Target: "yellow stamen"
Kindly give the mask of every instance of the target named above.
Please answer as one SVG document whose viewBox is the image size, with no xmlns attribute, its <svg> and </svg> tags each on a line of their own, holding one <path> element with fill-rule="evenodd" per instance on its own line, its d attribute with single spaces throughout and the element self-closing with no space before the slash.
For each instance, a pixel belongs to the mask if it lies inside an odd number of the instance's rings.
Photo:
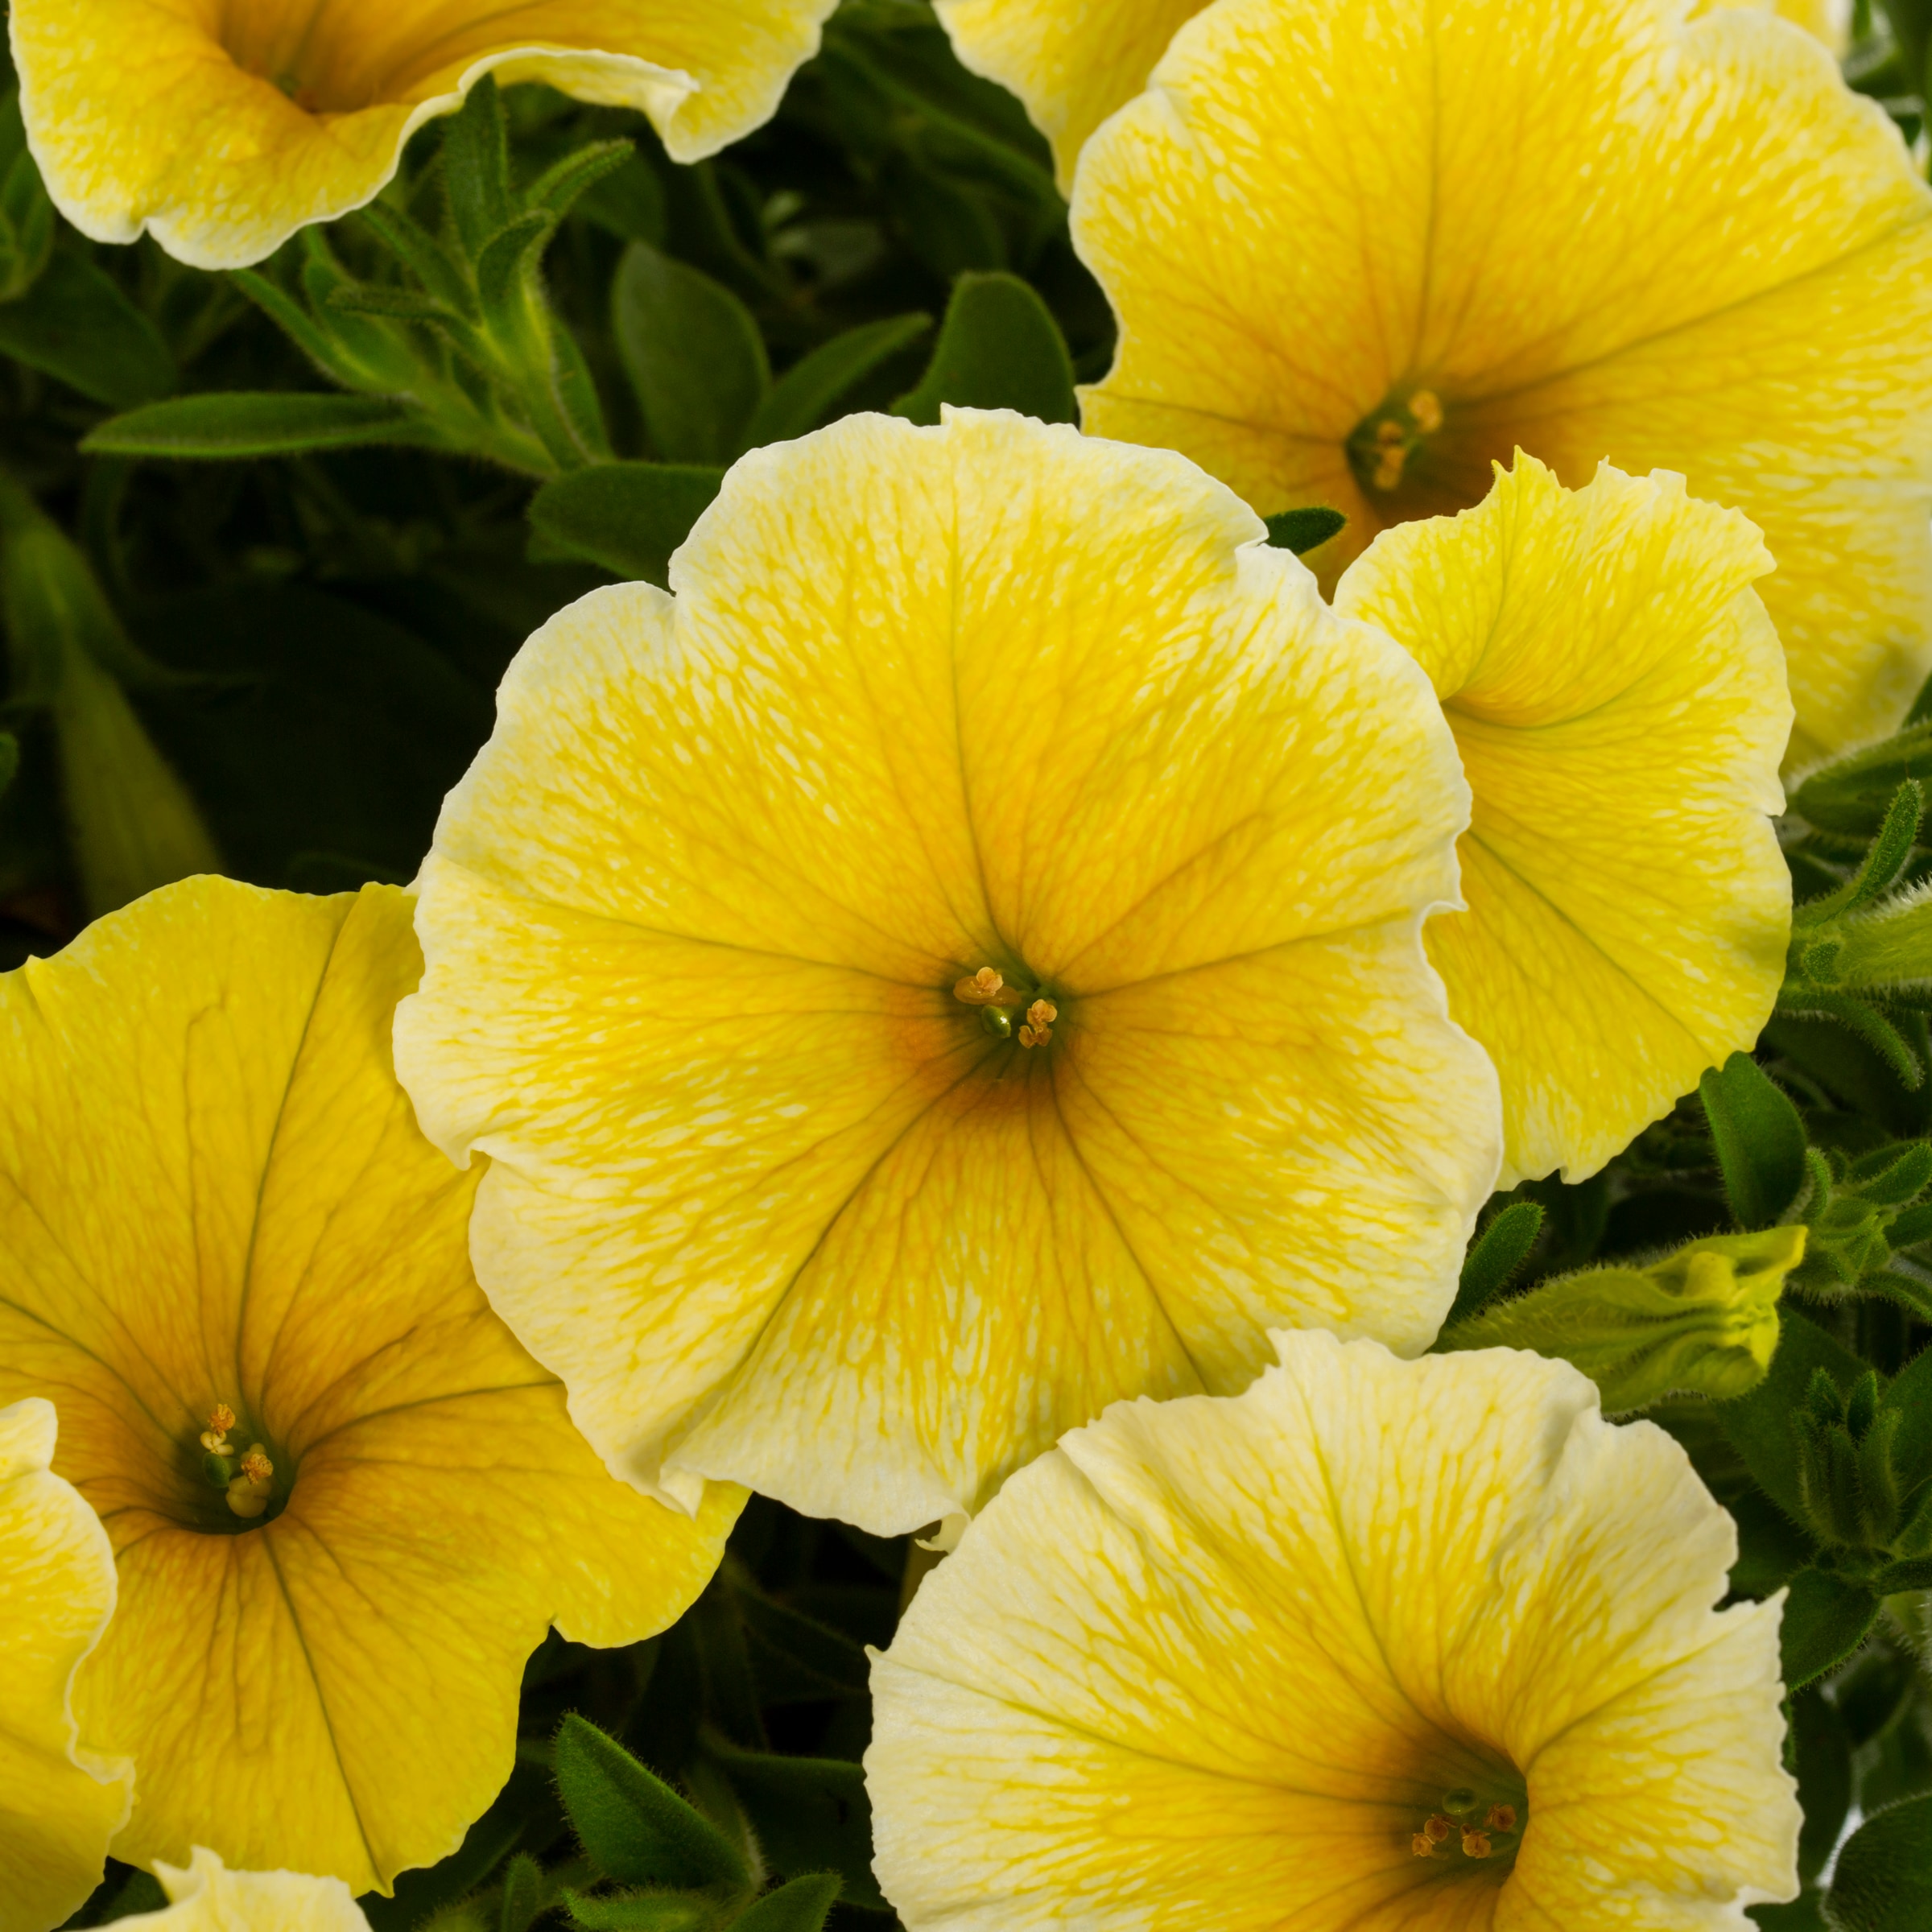
<svg viewBox="0 0 1932 1932">
<path fill-rule="evenodd" d="M 227 1442 L 224 1435 L 211 1430 L 202 1432 L 199 1439 L 200 1445 L 208 1452 L 223 1456 L 232 1456 L 235 1452 L 233 1446 Z"/>
<path fill-rule="evenodd" d="M 1486 1827 L 1492 1831 L 1506 1833 L 1514 1831 L 1517 1821 L 1517 1814 L 1513 1807 L 1505 1804 L 1496 1804 L 1489 1808 L 1485 1820 Z"/>
<path fill-rule="evenodd" d="M 1439 1844 L 1447 1841 L 1453 1828 L 1453 1822 L 1447 1817 L 1439 1813 L 1431 1816 L 1426 1820 L 1423 1827 L 1424 1833 L 1432 1843 Z"/>
<path fill-rule="evenodd" d="M 1373 480 L 1375 487 L 1381 490 L 1393 490 L 1400 484 L 1405 467 L 1403 452 L 1398 448 L 1385 450 L 1379 460 Z"/>
<path fill-rule="evenodd" d="M 975 1005 L 984 1005 L 993 1002 L 1003 986 L 1003 976 L 989 965 L 981 968 L 976 973 L 957 980 L 953 988 L 954 997 L 963 1002 Z"/>
<path fill-rule="evenodd" d="M 273 1477 L 273 1464 L 258 1443 L 251 1447 L 239 1464 L 242 1478 L 258 1491 L 266 1490 Z"/>
<path fill-rule="evenodd" d="M 1426 1832 L 1418 1832 L 1413 1835 L 1411 1842 L 1412 1851 L 1415 1856 L 1424 1857 L 1433 1856 L 1435 1848 L 1435 1842 L 1430 1838 Z"/>
<path fill-rule="evenodd" d="M 1406 440 L 1406 433 L 1400 423 L 1393 419 L 1385 419 L 1376 426 L 1375 438 L 1377 444 L 1385 450 L 1396 449 Z"/>
<path fill-rule="evenodd" d="M 1485 1859 L 1492 1854 L 1492 1845 L 1488 1835 L 1482 1830 L 1463 1827 L 1461 1839 L 1462 1849 L 1465 1856 L 1473 1859 Z"/>
<path fill-rule="evenodd" d="M 1044 999 L 1035 999 L 1027 1009 L 1026 1022 L 1019 1030 L 1018 1038 L 1022 1046 L 1031 1047 L 1046 1044 L 1051 1038 L 1051 1025 L 1058 1017 L 1056 1005 Z"/>
<path fill-rule="evenodd" d="M 237 1417 L 232 1407 L 223 1402 L 217 1402 L 207 1417 L 208 1430 L 218 1436 L 224 1435 L 235 1426 Z"/>
<path fill-rule="evenodd" d="M 1443 419 L 1443 411 L 1439 400 L 1433 392 L 1426 389 L 1415 391 L 1410 401 L 1410 411 L 1419 430 L 1425 434 L 1432 434 L 1441 427 Z"/>
</svg>

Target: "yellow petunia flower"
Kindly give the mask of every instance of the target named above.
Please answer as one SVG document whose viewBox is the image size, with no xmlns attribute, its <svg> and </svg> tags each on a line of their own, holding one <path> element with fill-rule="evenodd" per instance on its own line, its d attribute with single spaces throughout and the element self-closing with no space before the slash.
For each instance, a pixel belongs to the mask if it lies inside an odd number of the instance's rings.
<svg viewBox="0 0 1932 1932">
<path fill-rule="evenodd" d="M 114 1606 L 115 1580 L 111 1550 L 99 1521 L 71 1485 L 50 1472 L 56 1434 L 56 1410 L 46 1400 L 27 1399 L 0 1409 L 0 1932 L 42 1932 L 67 1920 L 101 1881 L 109 1840 L 127 1818 L 131 1777 L 128 1765 L 79 1750 L 69 1690 L 76 1670 L 97 1641 Z"/>
<path fill-rule="evenodd" d="M 268 1872 L 229 1871 L 214 1852 L 197 1846 L 186 1869 L 158 1862 L 154 1869 L 171 1904 L 165 1909 L 114 1922 L 126 1927 L 156 1927 L 162 1932 L 367 1932 L 368 1921 L 343 1881 L 283 1870 Z"/>
<path fill-rule="evenodd" d="M 1573 1181 L 1594 1172 L 1734 1051 L 1749 1051 L 1769 1015 L 1783 976 L 1790 925 L 1791 881 L 1769 819 L 1784 807 L 1777 771 L 1792 721 L 1782 651 L 1752 583 L 1772 567 L 1757 532 L 1742 515 L 1693 500 L 1667 472 L 1633 480 L 1606 464 L 1583 491 L 1567 493 L 1545 466 L 1521 455 L 1476 510 L 1387 530 L 1342 577 L 1335 608 L 1390 634 L 1416 654 L 1444 705 L 1473 795 L 1472 821 L 1459 846 L 1467 914 L 1430 922 L 1425 942 L 1448 988 L 1451 1013 L 1488 1048 L 1501 1075 L 1506 1127 L 1503 1187 L 1563 1167 Z"/>
<path fill-rule="evenodd" d="M 745 457 L 672 564 L 675 598 L 642 584 L 593 592 L 536 634 L 504 681 L 497 734 L 448 802 L 423 877 L 423 989 L 398 1013 L 398 1064 L 429 1134 L 455 1158 L 487 1153 L 472 1244 L 492 1304 L 570 1389 L 573 1414 L 615 1470 L 682 1501 L 714 1476 L 888 1534 L 977 1508 L 1007 1474 L 1121 1395 L 1238 1388 L 1266 1360 L 1269 1325 L 1315 1323 L 1417 1351 L 1434 1335 L 1498 1154 L 1494 1072 L 1445 1013 L 1418 940 L 1424 912 L 1450 900 L 1467 795 L 1427 682 L 1390 640 L 1328 612 L 1308 574 L 1232 495 L 1173 454 L 1110 445 L 1005 413 L 954 411 L 932 429 L 870 415 Z"/>
<path fill-rule="evenodd" d="M 1726 1592 L 1736 1534 L 1672 1439 L 1651 1424 L 1607 1425 L 1590 1382 L 1567 1365 L 1508 1349 L 1402 1363 L 1373 1343 L 1282 1334 L 1280 1361 L 1241 1397 L 1122 1405 L 1018 1476 L 920 1590 L 873 1671 L 874 1739 L 865 1758 L 881 1885 L 910 1931 L 1024 1932 L 1047 1926 L 1307 1932 L 1713 1932 L 1743 1925 L 1744 1905 L 1794 1896 L 1799 1809 L 1780 1761 L 1779 1604 L 1711 1608 Z"/>
<path fill-rule="evenodd" d="M 177 259 L 204 268 L 235 268 L 263 259 L 299 228 L 364 205 L 392 178 L 407 139 L 426 120 L 454 111 L 478 79 L 543 81 L 580 100 L 636 109 L 648 115 L 674 159 L 690 162 L 714 153 L 770 118 L 793 71 L 817 49 L 819 26 L 835 0 L 12 0 L 10 31 L 29 142 L 53 202 L 78 229 L 100 242 L 131 242 L 146 229 Z"/>
<path fill-rule="evenodd" d="M 694 1523 L 610 1480 L 568 1420 L 563 1393 L 491 1315 L 469 1269 L 464 1229 L 477 1177 L 456 1174 L 419 1135 L 388 1060 L 390 1013 L 420 971 L 407 895 L 387 888 L 316 900 L 203 877 L 167 888 L 95 924 L 63 953 L 0 978 L 0 1246 L 9 1259 L 0 1322 L 0 1400 L 32 1393 L 56 1399 L 63 1420 L 56 1466 L 97 1509 L 115 1546 L 120 1604 L 74 1690 L 82 1740 L 135 1761 L 134 1810 L 112 1848 L 130 1862 L 180 1861 L 198 1843 L 241 1866 L 335 1874 L 361 1892 L 452 1851 L 510 1772 L 522 1664 L 550 1625 L 598 1645 L 639 1639 L 674 1620 L 712 1573 L 739 1498 L 714 1493 Z"/>
<path fill-rule="evenodd" d="M 1580 486 L 1602 461 L 1683 473 L 1693 495 L 1745 511 L 1778 565 L 1762 593 L 1790 656 L 1796 762 L 1894 727 L 1932 663 L 1932 196 L 1877 104 L 1849 93 L 1817 41 L 1754 8 L 1726 8 L 1686 23 L 1682 0 L 1538 0 L 1440 8 L 1415 0 L 1219 0 L 1178 34 L 1149 91 L 1122 110 L 1084 151 L 1074 199 L 1074 237 L 1121 319 L 1116 365 L 1084 405 L 1090 431 L 1182 449 L 1268 514 L 1298 504 L 1329 503 L 1352 521 L 1315 559 L 1327 583 L 1385 526 L 1472 505 L 1487 491 L 1491 463 L 1522 447 Z"/>
<path fill-rule="evenodd" d="M 1177 30 L 1208 4 L 1208 0 L 935 0 L 935 7 L 964 66 L 1016 93 L 1052 147 L 1060 187 L 1069 191 L 1080 147 L 1108 116 L 1141 92 Z M 1838 52 L 1845 45 L 1851 10 L 1846 0 L 1707 0 L 1710 6 L 1749 6 L 1770 10 L 1798 23 Z"/>
</svg>

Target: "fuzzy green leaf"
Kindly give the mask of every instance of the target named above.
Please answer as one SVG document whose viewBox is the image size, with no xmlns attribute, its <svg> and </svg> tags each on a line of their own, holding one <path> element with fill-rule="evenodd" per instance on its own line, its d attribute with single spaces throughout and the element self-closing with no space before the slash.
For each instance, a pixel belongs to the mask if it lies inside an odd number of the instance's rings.
<svg viewBox="0 0 1932 1932">
<path fill-rule="evenodd" d="M 803 436 L 831 418 L 838 403 L 874 369 L 911 344 L 932 325 L 930 316 L 915 312 L 862 324 L 842 332 L 807 354 L 775 382 L 754 415 L 745 439 L 748 446 L 757 447 Z"/>
<path fill-rule="evenodd" d="M 737 1932 L 819 1932 L 841 1889 L 838 1876 L 827 1873 L 800 1876 L 759 1898 L 733 1922 Z"/>
<path fill-rule="evenodd" d="M 56 248 L 42 274 L 21 297 L 0 306 L 0 353 L 64 382 L 97 402 L 124 409 L 169 394 L 177 384 L 173 358 L 159 332 L 101 268 L 79 252 Z"/>
<path fill-rule="evenodd" d="M 1039 295 L 1020 278 L 1002 272 L 961 274 L 955 286 L 933 356 L 921 383 L 893 404 L 893 413 L 923 425 L 937 424 L 942 404 L 986 409 L 1009 408 L 1048 423 L 1075 423 L 1079 419 L 1071 360 L 1057 324 Z"/>
<path fill-rule="evenodd" d="M 1839 1932 L 1923 1932 L 1932 1922 L 1932 1793 L 1905 1799 L 1867 1819 L 1843 1845 L 1827 1901 L 1827 1919 Z"/>
<path fill-rule="evenodd" d="M 1783 1610 L 1781 1633 L 1781 1672 L 1789 1691 L 1798 1690 L 1843 1662 L 1864 1642 L 1878 1615 L 1879 1599 L 1862 1582 L 1814 1569 L 1803 1571 L 1791 1582 Z"/>
<path fill-rule="evenodd" d="M 1740 1225 L 1748 1230 L 1770 1226 L 1796 1199 L 1806 1184 L 1806 1133 L 1796 1107 L 1746 1053 L 1733 1052 L 1722 1068 L 1707 1069 L 1699 1083 L 1699 1093 L 1708 1120 L 1728 1199 Z"/>
<path fill-rule="evenodd" d="M 291 391 L 288 392 L 218 392 L 174 398 L 128 411 L 101 423 L 83 440 L 80 447 L 89 454 L 167 458 L 233 460 L 366 445 L 434 443 L 430 426 L 406 403 L 382 397 Z"/>
<path fill-rule="evenodd" d="M 1348 519 L 1342 512 L 1324 506 L 1311 506 L 1290 510 L 1265 518 L 1269 545 L 1286 549 L 1298 555 L 1305 555 L 1335 536 L 1346 526 Z"/>
<path fill-rule="evenodd" d="M 795 1757 L 741 1750 L 715 1739 L 711 1746 L 774 1868 L 785 1876 L 834 1869 L 844 1877 L 846 1897 L 852 1903 L 881 1909 L 886 1905 L 873 1872 L 870 1805 L 861 1766 L 845 1761 Z"/>
<path fill-rule="evenodd" d="M 1462 1267 L 1457 1294 L 1443 1325 L 1445 1329 L 1475 1315 L 1505 1287 L 1530 1253 L 1542 1230 L 1545 1216 L 1543 1208 L 1533 1201 L 1513 1203 L 1497 1214 L 1471 1245 Z"/>
<path fill-rule="evenodd" d="M 555 1768 L 559 1796 L 585 1852 L 601 1872 L 621 1883 L 683 1887 L 745 1885 L 749 1877 L 739 1852 L 716 1827 L 608 1736 L 574 1713 L 565 1717 L 556 1738 Z"/>
<path fill-rule="evenodd" d="M 626 578 L 642 579 L 666 586 L 670 555 L 682 543 L 697 518 L 716 496 L 724 473 L 719 467 L 618 462 L 586 468 L 553 481 L 537 493 L 526 512 L 532 526 L 550 543 L 572 555 L 589 559 Z"/>
</svg>

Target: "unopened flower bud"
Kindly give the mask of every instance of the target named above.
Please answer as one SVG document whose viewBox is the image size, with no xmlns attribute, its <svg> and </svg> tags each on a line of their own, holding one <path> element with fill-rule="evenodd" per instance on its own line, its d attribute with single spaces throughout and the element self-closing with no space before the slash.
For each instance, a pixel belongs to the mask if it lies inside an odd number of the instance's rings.
<svg viewBox="0 0 1932 1932">
<path fill-rule="evenodd" d="M 1807 1231 L 1795 1225 L 1700 1240 L 1648 1266 L 1599 1268 L 1546 1282 L 1522 1297 L 1496 1303 L 1445 1332 L 1436 1345 L 1441 1352 L 1505 1345 L 1571 1361 L 1598 1383 L 1604 1410 L 1615 1413 L 1644 1408 L 1674 1390 L 1723 1399 L 1745 1393 L 1762 1380 L 1778 1342 L 1777 1304 L 1785 1277 L 1802 1259 Z"/>
</svg>

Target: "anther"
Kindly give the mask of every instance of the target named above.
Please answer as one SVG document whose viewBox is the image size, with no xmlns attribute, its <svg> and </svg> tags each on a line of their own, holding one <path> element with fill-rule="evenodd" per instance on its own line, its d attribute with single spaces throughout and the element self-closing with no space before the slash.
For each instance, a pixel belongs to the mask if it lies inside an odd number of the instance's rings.
<svg viewBox="0 0 1932 1932">
<path fill-rule="evenodd" d="M 1003 976 L 992 967 L 987 966 L 956 982 L 952 990 L 955 997 L 964 1003 L 982 1005 L 997 1001 L 1004 986 Z"/>
<path fill-rule="evenodd" d="M 1439 400 L 1432 391 L 1425 389 L 1416 390 L 1409 400 L 1410 412 L 1418 429 L 1425 435 L 1433 434 L 1441 427 L 1443 419 L 1443 411 Z"/>
<path fill-rule="evenodd" d="M 1018 1038 L 1023 1047 L 1042 1046 L 1050 1040 L 1051 1023 L 1058 1018 L 1057 1008 L 1052 1002 L 1044 999 L 1035 999 L 1027 1009 L 1025 1023 L 1019 1029 Z"/>
<path fill-rule="evenodd" d="M 1432 1857 L 1435 1849 L 1435 1841 L 1432 1840 L 1426 1832 L 1418 1832 L 1413 1835 L 1411 1842 L 1412 1852 L 1418 1857 Z"/>
<path fill-rule="evenodd" d="M 273 1476 L 273 1464 L 259 1444 L 256 1444 L 242 1457 L 239 1467 L 241 1475 L 257 1488 L 266 1488 Z"/>
<path fill-rule="evenodd" d="M 1489 1808 L 1484 1822 L 1488 1831 L 1508 1834 L 1516 1829 L 1517 1814 L 1513 1806 L 1505 1804 L 1496 1804 Z"/>
<path fill-rule="evenodd" d="M 1447 1841 L 1453 1828 L 1452 1820 L 1439 1813 L 1430 1816 L 1425 1823 L 1423 1831 L 1432 1843 L 1440 1844 Z"/>
<path fill-rule="evenodd" d="M 218 1436 L 225 1435 L 235 1426 L 237 1418 L 233 1408 L 223 1402 L 217 1402 L 206 1418 L 208 1431 Z"/>
<path fill-rule="evenodd" d="M 1491 1841 L 1487 1833 L 1479 1829 L 1463 1827 L 1461 1837 L 1462 1849 L 1465 1856 L 1472 1859 L 1485 1859 L 1491 1856 L 1492 1849 Z"/>
</svg>

